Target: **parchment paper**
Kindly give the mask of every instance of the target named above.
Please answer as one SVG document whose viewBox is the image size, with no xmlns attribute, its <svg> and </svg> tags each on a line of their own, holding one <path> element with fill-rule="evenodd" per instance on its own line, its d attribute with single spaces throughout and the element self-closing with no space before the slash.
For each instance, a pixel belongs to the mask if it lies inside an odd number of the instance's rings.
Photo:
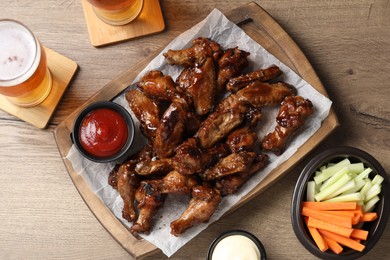
<svg viewBox="0 0 390 260">
<path fill-rule="evenodd" d="M 170 234 L 170 223 L 179 217 L 189 203 L 189 198 L 185 196 L 168 196 L 163 207 L 155 217 L 155 223 L 150 234 L 141 236 L 161 249 L 166 256 L 171 256 L 181 247 L 203 230 L 211 223 L 217 220 L 246 194 L 256 186 L 273 169 L 292 156 L 299 147 L 309 139 L 320 127 L 323 120 L 327 117 L 332 102 L 317 91 L 310 85 L 272 55 L 256 42 L 249 37 L 246 33 L 233 23 L 228 20 L 219 10 L 215 9 L 204 20 L 172 41 L 138 76 L 133 83 L 138 81 L 140 77 L 148 71 L 153 69 L 160 70 L 166 75 L 170 75 L 175 79 L 182 70 L 176 66 L 168 66 L 162 54 L 169 49 L 182 49 L 190 46 L 193 39 L 201 36 L 210 38 L 220 43 L 223 48 L 238 47 L 243 50 L 250 52 L 250 66 L 249 71 L 262 67 L 267 67 L 274 64 L 280 67 L 284 74 L 282 80 L 298 88 L 298 94 L 311 100 L 315 109 L 314 113 L 302 128 L 301 132 L 295 137 L 282 155 L 277 157 L 270 153 L 270 162 L 267 167 L 255 175 L 235 194 L 224 197 L 218 208 L 208 223 L 198 225 L 188 230 L 181 237 L 176 237 Z M 90 186 L 119 219 L 128 227 L 132 224 L 121 218 L 123 202 L 118 192 L 107 184 L 108 174 L 116 163 L 104 164 L 94 163 L 85 159 L 72 146 L 66 158 L 72 163 L 74 170 L 80 174 L 89 182 Z M 273 130 L 276 124 L 275 117 L 279 108 L 262 109 L 263 118 L 260 124 L 258 135 L 260 140 L 264 135 Z M 145 144 L 145 140 L 139 132 L 138 123 L 134 116 L 137 131 L 134 149 L 140 148 Z M 114 101 L 123 105 L 131 113 L 130 109 L 122 94 Z"/>
</svg>

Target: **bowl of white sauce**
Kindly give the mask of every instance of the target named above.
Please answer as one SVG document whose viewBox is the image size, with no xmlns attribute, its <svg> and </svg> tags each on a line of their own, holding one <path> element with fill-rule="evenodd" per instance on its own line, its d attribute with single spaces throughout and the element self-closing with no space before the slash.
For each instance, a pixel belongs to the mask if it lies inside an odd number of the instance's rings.
<svg viewBox="0 0 390 260">
<path fill-rule="evenodd" d="M 246 231 L 242 230 L 231 230 L 221 233 L 212 243 L 208 251 L 207 260 L 227 260 L 236 259 L 259 260 L 266 260 L 266 253 L 264 247 L 258 238 L 252 234 Z"/>
</svg>

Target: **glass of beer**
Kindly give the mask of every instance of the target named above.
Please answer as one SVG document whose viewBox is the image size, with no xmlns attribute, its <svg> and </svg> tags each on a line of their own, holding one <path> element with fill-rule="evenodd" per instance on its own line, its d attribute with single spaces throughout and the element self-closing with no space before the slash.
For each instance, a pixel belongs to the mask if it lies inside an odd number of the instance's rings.
<svg viewBox="0 0 390 260">
<path fill-rule="evenodd" d="M 50 93 L 52 86 L 52 79 L 51 74 L 47 66 L 46 54 L 41 44 L 31 31 L 24 25 L 18 21 L 7 19 L 0 19 L 0 94 L 4 95 L 10 102 L 18 106 L 25 107 L 32 107 L 37 105 L 44 101 Z"/>
<path fill-rule="evenodd" d="M 143 7 L 144 0 L 87 0 L 92 5 L 95 12 L 98 17 L 105 22 L 112 25 L 123 25 L 128 23 L 136 19 L 141 12 Z"/>
</svg>

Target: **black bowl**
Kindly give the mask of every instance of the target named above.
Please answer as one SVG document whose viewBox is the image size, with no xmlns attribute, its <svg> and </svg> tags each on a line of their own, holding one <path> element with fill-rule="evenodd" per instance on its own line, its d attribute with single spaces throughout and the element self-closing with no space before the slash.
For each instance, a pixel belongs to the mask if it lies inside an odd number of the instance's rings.
<svg viewBox="0 0 390 260">
<path fill-rule="evenodd" d="M 325 150 L 312 158 L 303 170 L 297 181 L 293 194 L 291 209 L 291 216 L 293 229 L 298 239 L 306 249 L 316 256 L 323 259 L 356 259 L 363 256 L 373 248 L 380 238 L 388 221 L 390 209 L 390 196 L 389 185 L 386 173 L 378 161 L 369 154 L 359 149 L 351 147 L 336 147 Z M 307 182 L 313 179 L 315 172 L 322 166 L 330 162 L 338 162 L 347 157 L 352 163 L 363 162 L 365 167 L 369 167 L 374 170 L 369 174 L 371 179 L 377 174 L 381 175 L 384 179 L 380 195 L 380 200 L 373 210 L 378 213 L 378 218 L 372 222 L 366 222 L 362 228 L 369 231 L 368 240 L 360 242 L 366 247 L 362 252 L 356 251 L 348 248 L 344 248 L 343 252 L 338 255 L 328 250 L 324 252 L 319 250 L 306 227 L 303 217 L 301 215 L 301 202 L 305 199 Z"/>
<path fill-rule="evenodd" d="M 78 151 L 86 158 L 92 161 L 100 163 L 104 163 L 111 162 L 123 159 L 127 157 L 130 151 L 131 146 L 133 142 L 135 129 L 134 122 L 130 114 L 125 108 L 118 104 L 113 102 L 107 101 L 99 101 L 89 105 L 80 112 L 76 118 L 72 130 L 72 139 L 74 144 Z M 101 108 L 106 108 L 114 110 L 120 114 L 125 121 L 127 126 L 128 134 L 127 141 L 119 152 L 110 156 L 104 157 L 99 157 L 92 155 L 85 150 L 82 146 L 79 139 L 79 131 L 80 125 L 85 116 L 90 112 L 94 110 Z"/>
<path fill-rule="evenodd" d="M 229 230 L 231 231 L 226 231 L 219 235 L 212 243 L 209 248 L 207 256 L 207 260 L 212 260 L 212 257 L 214 250 L 219 242 L 225 238 L 229 236 L 235 235 L 239 235 L 244 236 L 252 240 L 257 247 L 260 253 L 260 259 L 262 260 L 266 260 L 266 252 L 264 247 L 258 238 L 252 234 L 246 231 L 242 230 Z"/>
</svg>

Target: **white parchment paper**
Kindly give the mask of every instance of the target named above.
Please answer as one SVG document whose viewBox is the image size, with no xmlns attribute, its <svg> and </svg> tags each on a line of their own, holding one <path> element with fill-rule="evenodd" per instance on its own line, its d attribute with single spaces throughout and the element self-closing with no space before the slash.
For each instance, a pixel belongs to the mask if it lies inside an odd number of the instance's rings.
<svg viewBox="0 0 390 260">
<path fill-rule="evenodd" d="M 320 127 L 322 122 L 328 115 L 331 105 L 331 101 L 314 89 L 314 88 L 248 36 L 245 32 L 229 20 L 218 10 L 214 9 L 204 20 L 176 38 L 155 58 L 149 64 L 138 76 L 134 81 L 138 81 L 140 77 L 150 70 L 160 70 L 165 74 L 170 75 L 175 79 L 182 69 L 177 66 L 168 66 L 162 54 L 169 49 L 182 49 L 190 46 L 193 39 L 201 36 L 210 38 L 218 42 L 224 49 L 238 46 L 242 50 L 250 52 L 250 67 L 248 71 L 266 67 L 274 64 L 280 67 L 283 72 L 282 80 L 298 88 L 298 94 L 311 100 L 315 108 L 315 112 L 306 123 L 299 135 L 295 137 L 281 156 L 270 155 L 270 162 L 265 169 L 255 175 L 235 194 L 224 197 L 218 208 L 208 223 L 198 225 L 188 230 L 181 237 L 176 237 L 170 234 L 170 223 L 179 217 L 189 203 L 189 198 L 184 196 L 168 196 L 163 208 L 159 211 L 155 218 L 155 223 L 151 233 L 147 235 L 141 234 L 142 237 L 158 247 L 169 257 L 181 247 L 203 230 L 211 223 L 217 220 L 228 210 L 259 183 L 273 169 L 292 156 L 300 146 L 308 140 Z M 85 159 L 72 146 L 66 158 L 72 163 L 74 170 L 83 176 L 95 192 L 115 215 L 119 219 L 128 227 L 132 224 L 121 218 L 123 202 L 118 192 L 108 185 L 108 174 L 116 163 L 104 164 L 94 163 Z M 274 129 L 276 116 L 278 108 L 262 110 L 263 118 L 260 124 L 258 135 L 260 139 L 266 134 Z M 138 133 L 136 133 L 134 148 L 140 148 L 145 144 L 145 140 L 139 132 L 138 123 L 136 121 Z M 130 109 L 122 94 L 114 101 L 123 105 L 131 113 Z"/>
</svg>

